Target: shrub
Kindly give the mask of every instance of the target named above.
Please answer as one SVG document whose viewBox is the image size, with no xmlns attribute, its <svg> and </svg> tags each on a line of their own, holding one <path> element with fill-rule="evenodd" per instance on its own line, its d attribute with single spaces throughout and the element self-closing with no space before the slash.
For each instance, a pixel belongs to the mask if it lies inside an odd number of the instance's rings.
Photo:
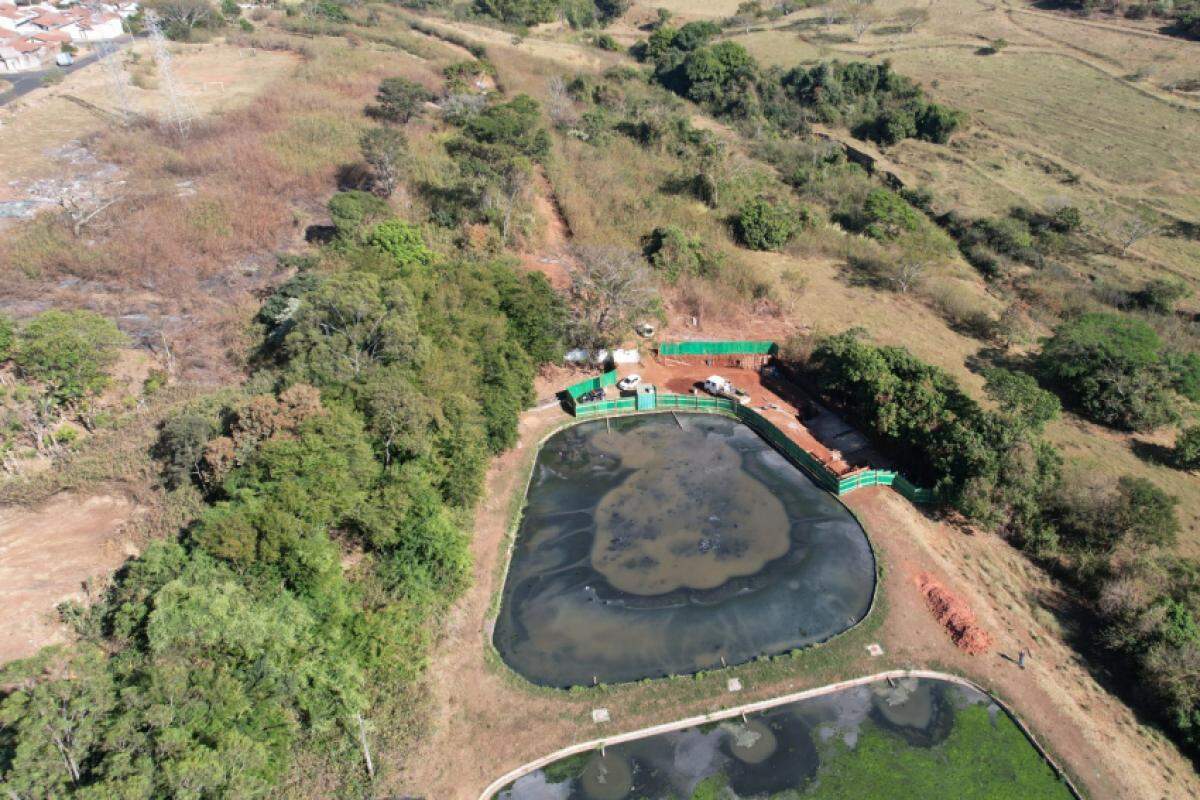
<svg viewBox="0 0 1200 800">
<path fill-rule="evenodd" d="M 1090 313 L 1061 324 L 1044 344 L 1038 363 L 1042 372 L 1081 413 L 1099 423 L 1129 430 L 1148 430 L 1172 420 L 1176 414 L 1170 391 L 1170 376 L 1164 364 L 1161 339 L 1147 324 L 1139 320 L 1112 314 Z"/>
<path fill-rule="evenodd" d="M 613 52 L 620 51 L 621 47 L 615 38 L 611 35 L 607 33 L 600 33 L 594 37 L 593 42 L 596 47 L 602 50 Z"/>
<path fill-rule="evenodd" d="M 14 360 L 22 374 L 45 384 L 50 397 L 58 402 L 71 402 L 100 392 L 109 382 L 108 368 L 116 362 L 119 348 L 127 343 L 127 339 L 108 318 L 87 310 L 65 311 L 52 310 L 44 312 L 31 320 L 19 333 Z"/>
<path fill-rule="evenodd" d="M 945 144 L 962 123 L 964 116 L 963 112 L 935 103 L 929 103 L 916 115 L 916 136 L 921 139 L 939 144 Z"/>
<path fill-rule="evenodd" d="M 778 250 L 787 244 L 800 229 L 805 220 L 805 213 L 786 201 L 773 201 L 763 198 L 757 198 L 750 201 L 743 206 L 736 217 L 733 227 L 738 238 L 745 246 L 755 250 Z"/>
<path fill-rule="evenodd" d="M 433 99 L 433 95 L 424 86 L 400 77 L 385 78 L 380 85 L 375 98 L 375 104 L 367 107 L 364 113 L 373 118 L 394 123 L 405 123 L 421 112 L 425 102 Z"/>
<path fill-rule="evenodd" d="M 722 261 L 720 255 L 710 251 L 699 237 L 690 237 L 681 228 L 672 225 L 656 228 L 647 238 L 644 253 L 653 268 L 672 284 L 676 283 L 681 276 L 712 278 L 719 273 Z"/>
<path fill-rule="evenodd" d="M 424 243 L 419 230 L 414 226 L 403 221 L 392 219 L 379 224 L 371 231 L 366 240 L 368 245 L 377 251 L 387 254 L 401 271 L 406 273 L 417 267 L 429 266 L 433 260 L 433 254 Z"/>
<path fill-rule="evenodd" d="M 12 354 L 16 329 L 13 320 L 8 316 L 4 314 L 0 314 L 0 362 L 8 360 Z"/>
<path fill-rule="evenodd" d="M 339 238 L 345 240 L 356 239 L 362 231 L 388 215 L 389 210 L 385 201 L 367 192 L 355 190 L 347 192 L 340 192 L 332 196 L 328 203 L 328 208 L 334 227 Z"/>
<path fill-rule="evenodd" d="M 198 413 L 186 413 L 166 419 L 162 424 L 153 454 L 162 464 L 162 477 L 165 485 L 171 489 L 180 487 L 199 477 L 204 458 L 206 445 L 216 432 L 214 421 Z"/>
<path fill-rule="evenodd" d="M 1133 294 L 1132 299 L 1141 308 L 1161 314 L 1169 314 L 1173 312 L 1175 304 L 1189 295 L 1190 291 L 1189 287 L 1180 280 L 1156 279 L 1148 282 L 1139 290 Z"/>
<path fill-rule="evenodd" d="M 552 21 L 560 5 L 554 0 L 474 0 L 474 7 L 477 12 L 509 24 L 529 26 Z"/>
<path fill-rule="evenodd" d="M 916 232 L 921 226 L 923 216 L 899 195 L 889 190 L 880 188 L 872 190 L 864 200 L 863 209 L 864 233 L 878 240 L 885 241 L 893 240 L 906 233 Z"/>
<path fill-rule="evenodd" d="M 1200 469 L 1200 425 L 1193 425 L 1185 429 L 1178 434 L 1172 454 L 1172 458 L 1174 465 L 1181 469 L 1188 470 L 1195 470 Z"/>
</svg>

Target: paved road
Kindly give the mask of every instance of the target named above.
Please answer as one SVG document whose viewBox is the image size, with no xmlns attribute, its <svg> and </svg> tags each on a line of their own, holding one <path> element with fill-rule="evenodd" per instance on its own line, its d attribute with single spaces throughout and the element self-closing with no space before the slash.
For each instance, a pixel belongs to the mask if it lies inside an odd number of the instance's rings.
<svg viewBox="0 0 1200 800">
<path fill-rule="evenodd" d="M 55 72 L 70 73 L 94 63 L 100 55 L 93 49 L 89 54 L 77 58 L 72 66 L 64 67 L 57 67 L 34 71 L 0 75 L 0 79 L 12 84 L 12 88 L 0 94 L 0 106 L 5 105 L 25 95 L 42 86 L 45 77 Z M 126 36 L 112 41 L 118 47 L 124 47 L 132 42 L 132 37 Z"/>
</svg>

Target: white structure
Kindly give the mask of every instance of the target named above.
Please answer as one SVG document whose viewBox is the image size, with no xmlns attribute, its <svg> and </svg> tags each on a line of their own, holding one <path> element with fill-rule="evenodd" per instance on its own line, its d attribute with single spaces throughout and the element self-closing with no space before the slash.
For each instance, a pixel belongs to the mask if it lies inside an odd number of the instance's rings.
<svg viewBox="0 0 1200 800">
<path fill-rule="evenodd" d="M 739 390 L 727 379 L 718 375 L 711 375 L 705 381 L 703 385 L 704 390 L 712 395 L 729 399 L 744 405 L 749 404 L 751 398 L 746 393 Z"/>
<path fill-rule="evenodd" d="M 55 60 L 65 44 L 111 40 L 124 35 L 123 19 L 138 12 L 137 2 L 84 3 L 58 8 L 48 2 L 18 7 L 13 0 L 0 0 L 0 74 L 39 69 L 47 66 Z"/>
</svg>

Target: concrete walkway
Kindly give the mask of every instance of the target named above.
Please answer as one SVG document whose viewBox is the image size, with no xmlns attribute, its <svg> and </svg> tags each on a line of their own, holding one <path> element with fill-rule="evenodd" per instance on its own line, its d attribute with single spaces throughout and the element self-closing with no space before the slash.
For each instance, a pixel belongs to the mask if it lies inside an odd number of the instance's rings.
<svg viewBox="0 0 1200 800">
<path fill-rule="evenodd" d="M 777 706 L 818 697 L 853 687 L 889 679 L 920 678 L 940 680 L 967 686 L 985 695 L 1005 711 L 1024 734 L 1030 743 L 1051 766 L 1076 798 L 1083 798 L 1077 788 L 1016 715 L 1002 702 L 984 688 L 965 678 L 942 672 L 918 669 L 914 670 L 893 670 L 733 707 L 708 714 L 691 717 L 634 731 L 584 742 L 564 748 L 515 769 L 497 779 L 484 790 L 478 800 L 490 800 L 503 788 L 519 778 L 566 757 L 630 741 L 763 711 Z"/>
</svg>

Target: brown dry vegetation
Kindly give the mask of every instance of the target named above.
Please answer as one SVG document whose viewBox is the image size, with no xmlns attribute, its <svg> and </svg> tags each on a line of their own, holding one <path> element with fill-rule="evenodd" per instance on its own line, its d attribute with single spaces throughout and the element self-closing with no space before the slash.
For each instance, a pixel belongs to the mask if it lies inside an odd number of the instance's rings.
<svg viewBox="0 0 1200 800">
<path fill-rule="evenodd" d="M 278 279 L 274 254 L 300 244 L 307 225 L 324 222 L 323 200 L 334 190 L 337 168 L 358 159 L 358 134 L 367 124 L 362 112 L 382 77 L 399 75 L 434 85 L 441 66 L 454 58 L 443 48 L 441 62 L 426 60 L 389 45 L 355 44 L 336 37 L 303 38 L 278 34 L 240 37 L 235 41 L 244 53 L 261 52 L 265 63 L 277 63 L 276 52 L 290 53 L 291 73 L 263 85 L 256 99 L 218 115 L 197 119 L 184 139 L 148 120 L 125 129 L 112 123 L 88 137 L 85 144 L 100 161 L 119 166 L 122 200 L 76 238 L 64 222 L 51 212 L 9 230 L 0 245 L 5 307 L 19 314 L 50 305 L 85 306 L 119 318 L 134 336 L 158 347 L 165 340 L 174 351 L 183 378 L 221 381 L 239 362 L 245 349 L 243 330 L 258 301 L 255 293 Z"/>
</svg>

